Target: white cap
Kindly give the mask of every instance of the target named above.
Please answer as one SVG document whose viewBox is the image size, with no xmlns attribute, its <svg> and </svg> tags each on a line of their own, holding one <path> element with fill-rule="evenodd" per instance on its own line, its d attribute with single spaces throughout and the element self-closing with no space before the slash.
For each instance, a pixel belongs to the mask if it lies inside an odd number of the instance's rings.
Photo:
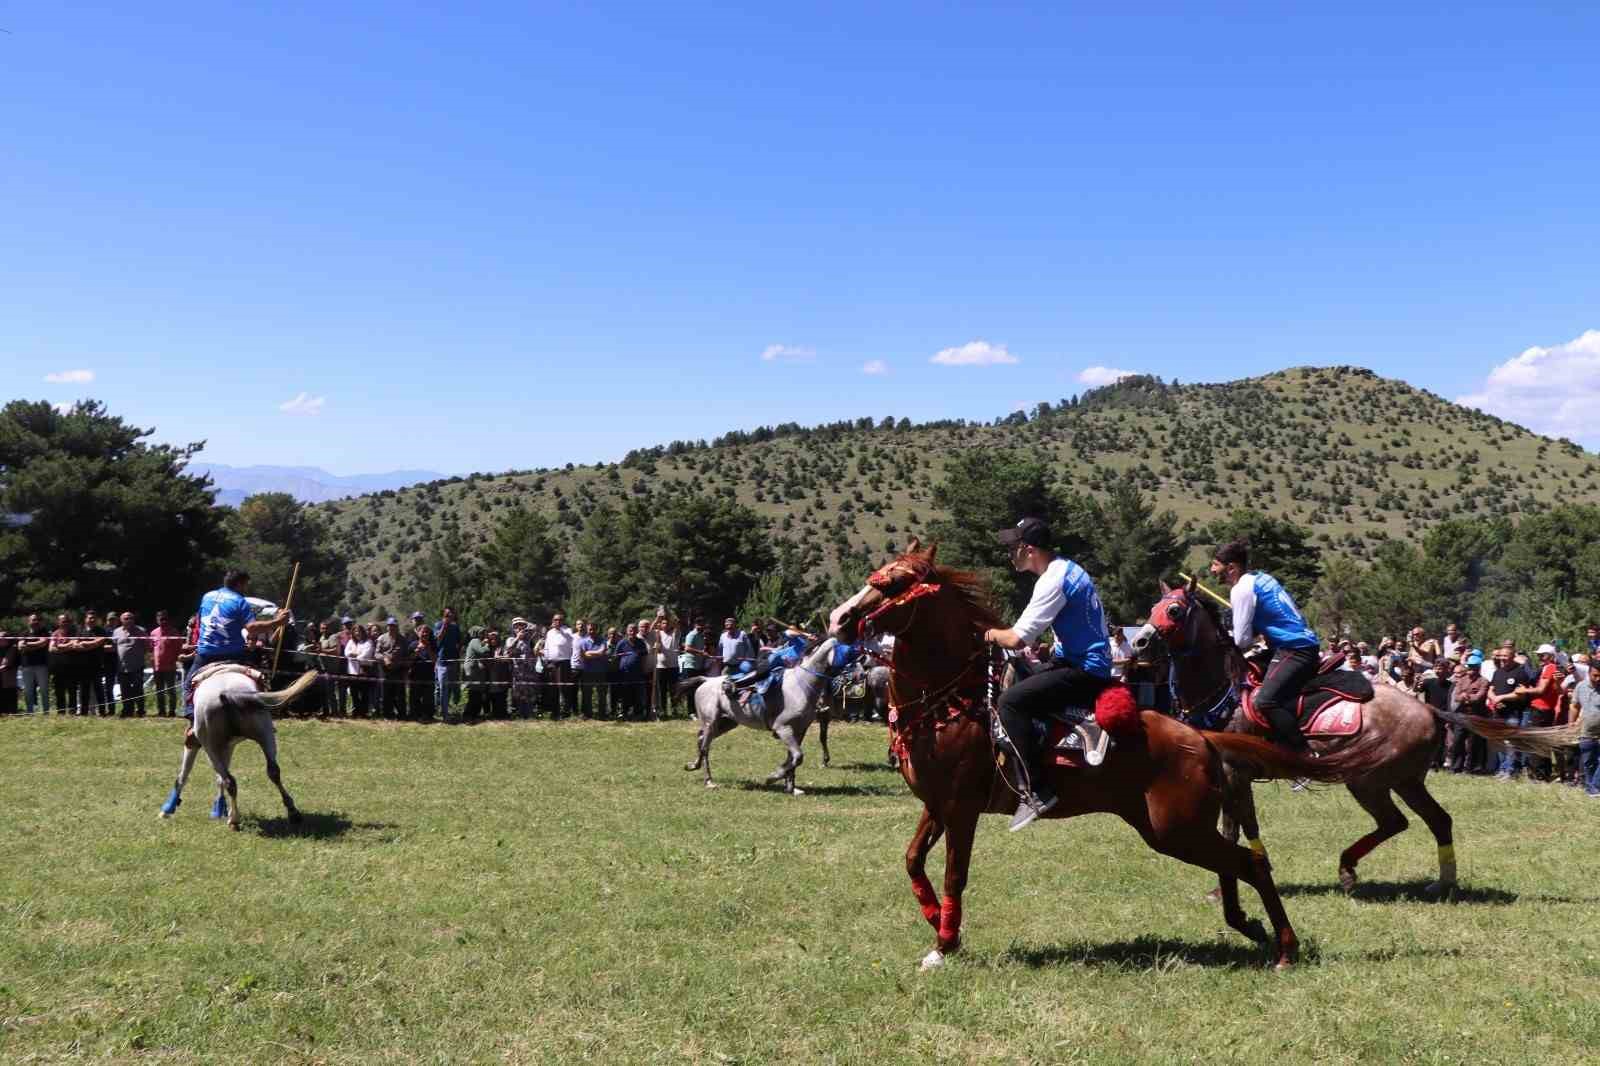
<svg viewBox="0 0 1600 1066">
<path fill-rule="evenodd" d="M 1556 655 L 1556 647 L 1548 643 L 1540 645 L 1536 650 L 1535 655 Z"/>
</svg>

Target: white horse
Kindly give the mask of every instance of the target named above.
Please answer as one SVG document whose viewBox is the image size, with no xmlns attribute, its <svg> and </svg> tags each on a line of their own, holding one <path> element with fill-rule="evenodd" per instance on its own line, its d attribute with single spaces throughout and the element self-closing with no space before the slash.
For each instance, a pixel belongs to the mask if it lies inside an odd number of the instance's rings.
<svg viewBox="0 0 1600 1066">
<path fill-rule="evenodd" d="M 795 784 L 795 772 L 804 759 L 801 745 L 806 731 L 817 716 L 818 702 L 829 680 L 842 669 L 844 664 L 835 665 L 833 652 L 839 641 L 829 637 L 810 652 L 799 665 L 786 668 L 780 684 L 770 688 L 764 697 L 765 707 L 761 713 L 727 696 L 720 677 L 692 677 L 679 683 L 676 690 L 682 695 L 691 695 L 699 726 L 697 758 L 684 769 L 691 771 L 703 768 L 706 788 L 716 788 L 711 776 L 709 753 L 714 738 L 740 725 L 770 732 L 789 749 L 785 761 L 766 780 L 781 781 L 789 795 L 804 795 Z"/>
<path fill-rule="evenodd" d="M 213 818 L 227 817 L 230 829 L 240 829 L 236 781 L 229 769 L 233 749 L 241 740 L 255 740 L 265 753 L 267 775 L 280 792 L 290 823 L 299 823 L 302 817 L 282 783 L 277 759 L 276 738 L 271 712 L 289 704 L 318 680 L 316 671 L 308 671 L 285 689 L 274 692 L 262 692 L 249 674 L 228 670 L 203 679 L 195 689 L 193 732 L 197 745 L 185 747 L 178 777 L 159 815 L 164 818 L 172 818 L 181 802 L 181 794 L 199 750 L 204 749 L 218 780 L 218 794 L 211 811 Z"/>
</svg>

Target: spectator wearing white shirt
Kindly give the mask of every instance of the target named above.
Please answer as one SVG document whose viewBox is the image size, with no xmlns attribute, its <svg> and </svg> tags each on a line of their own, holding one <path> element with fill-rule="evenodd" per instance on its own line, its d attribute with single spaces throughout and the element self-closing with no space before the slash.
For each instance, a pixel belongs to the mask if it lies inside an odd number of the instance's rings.
<svg viewBox="0 0 1600 1066">
<path fill-rule="evenodd" d="M 575 676 L 572 665 L 576 642 L 575 634 L 564 625 L 564 615 L 558 612 L 552 616 L 550 625 L 545 634 L 543 651 L 545 664 L 544 677 L 547 694 L 553 689 L 553 696 L 547 695 L 546 703 L 553 716 L 572 715 L 575 704 Z"/>
</svg>

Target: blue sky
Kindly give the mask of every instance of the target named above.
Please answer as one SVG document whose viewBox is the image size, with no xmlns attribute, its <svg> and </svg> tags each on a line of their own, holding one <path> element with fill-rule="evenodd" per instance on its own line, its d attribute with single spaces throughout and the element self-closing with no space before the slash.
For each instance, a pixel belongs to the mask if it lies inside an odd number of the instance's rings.
<svg viewBox="0 0 1600 1066">
<path fill-rule="evenodd" d="M 1587 399 L 1600 400 L 1599 18 L 1592 5 L 1464 6 L 1408 16 L 1387 5 L 1177 5 L 1133 15 L 1074 5 L 416 5 L 388 3 L 295 5 L 0 5 L 0 92 L 8 103 L 0 154 L 0 363 L 15 395 L 64 401 L 91 394 L 170 441 L 206 438 L 212 462 L 313 464 L 340 473 L 414 467 L 460 472 L 619 458 L 630 447 L 764 423 L 884 415 L 985 418 L 1080 391 L 1088 367 L 1218 381 L 1305 363 L 1355 363 L 1597 445 Z"/>
</svg>

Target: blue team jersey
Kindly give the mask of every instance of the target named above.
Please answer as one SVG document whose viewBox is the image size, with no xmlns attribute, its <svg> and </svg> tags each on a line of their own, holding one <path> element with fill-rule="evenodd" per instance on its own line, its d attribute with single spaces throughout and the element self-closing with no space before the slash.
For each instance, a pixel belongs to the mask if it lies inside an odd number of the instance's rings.
<svg viewBox="0 0 1600 1066">
<path fill-rule="evenodd" d="M 222 654 L 239 654 L 246 651 L 245 626 L 256 618 L 254 610 L 242 595 L 228 588 L 221 588 L 204 594 L 198 611 L 199 635 L 196 651 L 199 656 L 212 656 Z"/>
<path fill-rule="evenodd" d="M 805 637 L 797 635 L 786 635 L 782 642 L 770 652 L 770 661 L 776 665 L 789 666 L 798 665 L 804 658 L 807 642 Z"/>
<path fill-rule="evenodd" d="M 1255 631 L 1263 637 L 1270 648 L 1313 649 L 1320 647 L 1319 640 L 1304 618 L 1291 595 L 1274 577 L 1263 572 L 1256 572 L 1251 575 L 1255 601 L 1252 622 Z"/>
<path fill-rule="evenodd" d="M 1111 678 L 1111 656 L 1103 608 L 1094 582 L 1085 570 L 1075 562 L 1069 560 L 1061 584 L 1066 603 L 1050 625 L 1057 639 L 1053 655 L 1092 675 L 1103 678 Z"/>
</svg>

